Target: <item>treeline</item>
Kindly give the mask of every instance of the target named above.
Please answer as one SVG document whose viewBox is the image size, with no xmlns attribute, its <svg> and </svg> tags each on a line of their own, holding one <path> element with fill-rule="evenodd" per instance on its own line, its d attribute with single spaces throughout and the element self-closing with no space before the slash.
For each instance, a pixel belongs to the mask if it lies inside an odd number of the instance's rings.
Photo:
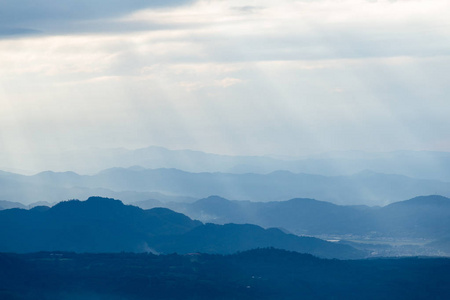
<svg viewBox="0 0 450 300">
<path fill-rule="evenodd" d="M 321 259 L 302 253 L 273 249 L 258 249 L 226 256 L 193 253 L 186 255 L 171 254 L 167 255 L 155 255 L 147 253 L 81 254 L 62 252 L 46 252 L 27 254 L 0 254 L 0 299 L 198 299 L 450 299 L 450 259 L 440 258 L 418 258 L 351 260 L 331 260 Z"/>
</svg>

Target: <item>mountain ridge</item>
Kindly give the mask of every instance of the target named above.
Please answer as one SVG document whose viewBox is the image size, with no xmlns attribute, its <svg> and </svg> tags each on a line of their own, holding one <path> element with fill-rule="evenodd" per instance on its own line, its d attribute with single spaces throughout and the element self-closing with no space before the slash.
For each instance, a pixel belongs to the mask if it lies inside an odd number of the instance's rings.
<svg viewBox="0 0 450 300">
<path fill-rule="evenodd" d="M 212 173 L 207 172 L 195 173 L 174 169 L 113 168 L 104 170 L 95 175 L 79 175 L 75 173 L 63 173 L 49 172 L 32 176 L 13 176 L 5 175 L 0 177 L 0 199 L 19 202 L 44 201 L 53 202 L 63 199 L 86 198 L 92 195 L 98 195 L 106 197 L 118 197 L 127 202 L 152 199 L 164 202 L 171 197 L 176 201 L 191 201 L 195 199 L 205 198 L 211 195 L 219 195 L 224 198 L 257 201 L 275 201 L 293 198 L 312 198 L 339 204 L 349 204 L 384 205 L 405 199 L 409 199 L 418 195 L 435 194 L 450 196 L 450 183 L 433 180 L 420 180 L 401 175 L 382 174 L 373 172 L 368 176 L 367 172 L 348 176 L 328 176 L 300 173 L 294 173 L 287 171 L 278 171 L 267 174 L 257 174 L 253 173 L 237 174 L 216 172 Z"/>
<path fill-rule="evenodd" d="M 340 151 L 306 155 L 298 157 L 235 155 L 216 154 L 193 150 L 172 150 L 162 147 L 151 146 L 132 150 L 123 148 L 109 149 L 89 149 L 55 154 L 47 153 L 40 161 L 41 165 L 38 170 L 50 169 L 60 171 L 72 170 L 84 174 L 92 174 L 111 167 L 124 167 L 141 166 L 147 168 L 174 168 L 181 169 L 191 172 L 214 172 L 218 171 L 228 173 L 253 173 L 266 174 L 278 170 L 285 170 L 298 173 L 318 174 L 328 176 L 350 175 L 367 169 L 378 173 L 395 174 L 400 174 L 415 178 L 450 181 L 450 153 L 433 151 L 403 151 L 381 152 L 353 151 Z M 22 168 L 31 165 L 25 158 Z"/>
<path fill-rule="evenodd" d="M 290 250 L 305 251 L 319 256 L 333 258 L 361 258 L 365 256 L 364 252 L 345 245 L 335 244 L 313 238 L 305 238 L 287 234 L 275 229 L 264 229 L 255 225 L 246 225 L 230 224 L 224 227 L 205 224 L 191 219 L 184 215 L 165 208 L 157 208 L 146 210 L 130 205 L 124 205 L 121 201 L 99 197 L 92 197 L 85 201 L 74 200 L 61 202 L 51 208 L 39 207 L 31 210 L 13 209 L 0 211 L 0 252 L 66 251 L 83 252 L 143 252 L 147 251 L 169 253 L 174 252 L 185 253 L 203 251 L 222 254 L 262 247 L 276 246 Z"/>
<path fill-rule="evenodd" d="M 355 235 L 392 237 L 403 238 L 408 237 L 434 239 L 450 234 L 450 199 L 442 196 L 434 195 L 429 195 L 398 202 L 381 207 L 356 206 L 348 205 L 340 205 L 308 198 L 297 198 L 284 201 L 257 202 L 230 200 L 217 196 L 211 196 L 189 204 L 171 204 L 171 208 L 201 221 L 222 224 L 230 222 L 237 223 L 250 223 L 259 225 L 263 227 L 279 227 L 300 235 L 346 235 L 350 234 Z"/>
</svg>

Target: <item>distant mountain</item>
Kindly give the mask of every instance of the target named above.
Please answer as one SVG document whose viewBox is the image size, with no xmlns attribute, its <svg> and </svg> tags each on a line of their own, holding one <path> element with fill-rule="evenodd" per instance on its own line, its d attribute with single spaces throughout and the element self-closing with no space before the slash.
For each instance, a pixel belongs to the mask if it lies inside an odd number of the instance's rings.
<svg viewBox="0 0 450 300">
<path fill-rule="evenodd" d="M 195 219 L 220 224 L 231 223 L 250 223 L 265 227 L 275 227 L 285 229 L 296 234 L 316 235 L 325 234 L 364 234 L 370 231 L 374 226 L 373 213 L 377 208 L 354 206 L 343 206 L 307 198 L 298 198 L 285 201 L 261 202 L 239 201 L 232 201 L 216 196 L 212 196 L 207 198 L 199 200 L 191 204 L 172 204 L 171 208 L 181 212 Z"/>
<path fill-rule="evenodd" d="M 274 172 L 266 175 L 258 174 L 204 173 L 190 173 L 173 169 L 148 169 L 137 171 L 129 169 L 114 168 L 103 171 L 96 175 L 82 178 L 82 181 L 74 182 L 90 188 L 104 188 L 118 191 L 125 190 L 141 192 L 157 192 L 169 195 L 175 195 L 202 198 L 212 195 L 219 195 L 227 198 L 258 201 L 272 201 L 300 197 L 314 198 L 341 204 L 354 204 L 383 205 L 418 195 L 431 194 L 437 193 L 446 196 L 450 196 L 450 183 L 435 181 L 415 179 L 397 175 L 379 174 L 371 172 L 365 172 L 350 176 L 342 176 L 330 177 L 306 174 L 298 174 L 282 171 Z M 65 184 L 71 184 L 67 180 Z"/>
<path fill-rule="evenodd" d="M 450 152 L 414 151 L 376 152 L 350 151 L 331 152 L 300 157 L 262 156 L 243 156 L 221 155 L 190 150 L 171 150 L 161 147 L 152 146 L 134 150 L 130 150 L 122 148 L 108 149 L 88 149 L 84 151 L 47 153 L 41 155 L 40 160 L 36 161 L 34 157 L 22 157 L 21 164 L 14 167 L 26 169 L 31 165 L 36 165 L 36 171 L 49 170 L 61 171 L 72 170 L 81 174 L 95 174 L 101 170 L 116 167 L 128 168 L 135 166 L 154 169 L 163 168 L 173 168 L 191 172 L 253 173 L 266 174 L 280 170 L 296 173 L 318 174 L 328 176 L 349 175 L 369 170 L 379 173 L 404 175 L 415 178 L 450 181 Z M 6 161 L 2 161 L 0 157 L 0 165 L 8 166 Z"/>
<path fill-rule="evenodd" d="M 431 237 L 436 238 L 441 238 L 446 236 L 450 236 L 450 199 L 445 197 L 435 195 L 433 196 L 428 196 L 416 197 L 412 199 L 391 204 L 382 208 L 377 214 L 379 223 L 385 232 L 393 236 Z"/>
<path fill-rule="evenodd" d="M 16 202 L 6 201 L 4 200 L 0 200 L 0 210 L 15 208 L 25 209 L 29 209 L 38 206 L 52 206 L 53 204 L 49 202 L 45 201 L 41 201 L 32 203 L 28 205 L 23 205 L 22 203 Z"/>
<path fill-rule="evenodd" d="M 445 196 L 450 196 L 450 183 L 431 180 L 423 180 L 397 175 L 381 174 L 368 171 L 349 176 L 336 176 L 332 177 L 307 174 L 297 174 L 285 171 L 279 171 L 268 174 L 192 173 L 174 169 L 113 168 L 105 170 L 95 175 L 89 176 L 72 173 L 62 173 L 46 172 L 37 174 L 33 176 L 23 176 L 15 174 L 7 174 L 0 176 L 0 198 L 10 201 L 16 201 L 27 203 L 34 201 L 45 201 L 54 202 L 56 197 L 60 199 L 86 198 L 92 195 L 97 195 L 107 197 L 121 197 L 127 202 L 133 202 L 154 199 L 162 202 L 171 201 L 189 201 L 214 195 L 232 199 L 260 201 L 274 201 L 295 198 L 313 198 L 338 204 L 351 204 L 384 205 L 419 195 L 438 194 Z"/>
<path fill-rule="evenodd" d="M 403 175 L 415 178 L 446 181 L 450 181 L 450 152 L 422 151 L 405 151 L 381 152 L 347 151 L 325 153 L 317 155 L 309 156 L 307 160 L 303 160 L 306 164 L 303 169 L 303 172 L 333 175 L 348 174 L 357 173 L 366 170 L 370 170 L 377 173 L 396 174 Z"/>
<path fill-rule="evenodd" d="M 15 201 L 23 204 L 44 203 L 54 203 L 62 200 L 79 199 L 85 199 L 93 195 L 97 195 L 110 198 L 121 199 L 128 203 L 153 199 L 165 202 L 167 201 L 182 202 L 194 202 L 197 198 L 185 196 L 168 195 L 152 191 L 117 190 L 113 185 L 106 185 L 112 188 L 104 188 L 95 184 L 95 177 L 81 175 L 71 172 L 66 172 L 60 173 L 48 171 L 34 175 L 28 176 L 5 172 L 0 172 L 0 197 L 9 201 Z"/>
<path fill-rule="evenodd" d="M 153 199 L 149 199 L 147 200 L 140 201 L 129 203 L 132 205 L 139 207 L 143 209 L 151 209 L 157 207 L 168 207 L 167 205 L 162 202 L 158 200 Z M 176 203 L 173 204 L 176 205 Z"/>
<path fill-rule="evenodd" d="M 15 208 L 20 208 L 25 209 L 28 208 L 24 205 L 18 202 L 4 201 L 6 200 L 0 200 L 0 210 Z"/>
<path fill-rule="evenodd" d="M 265 227 L 276 227 L 285 229 L 296 234 L 317 235 L 348 235 L 393 237 L 400 238 L 418 238 L 435 239 L 450 236 L 450 199 L 442 196 L 426 196 L 418 197 L 405 201 L 398 202 L 382 207 L 352 206 L 343 206 L 311 199 L 294 199 L 287 201 L 266 202 L 232 201 L 216 196 L 212 196 L 189 204 L 172 204 L 170 207 L 191 217 L 206 222 L 211 222 L 219 224 L 231 223 L 250 223 Z"/>
<path fill-rule="evenodd" d="M 34 202 L 28 205 L 29 210 L 30 209 L 38 206 L 45 206 L 50 207 L 58 203 L 51 203 L 47 201 L 37 201 L 39 202 Z"/>
<path fill-rule="evenodd" d="M 149 210 L 143 210 L 134 206 L 126 206 L 117 200 L 93 197 L 85 201 L 77 200 L 62 202 L 52 207 L 36 207 L 30 210 L 14 209 L 0 211 L 0 252 L 72 251 L 79 252 L 114 252 L 129 251 L 134 252 L 153 251 L 167 253 L 187 253 L 191 252 L 228 253 L 254 248 L 271 246 L 308 253 L 323 257 L 336 258 L 361 258 L 366 254 L 349 246 L 326 242 L 318 239 L 302 237 L 287 234 L 275 229 L 266 230 L 254 225 L 227 225 L 221 226 L 210 224 L 204 225 L 198 221 L 194 221 L 183 215 L 164 208 L 156 208 Z"/>
<path fill-rule="evenodd" d="M 268 157 L 258 156 L 240 156 L 222 155 L 190 150 L 170 150 L 166 148 L 155 146 L 148 147 L 132 150 L 123 148 L 103 149 L 88 149 L 84 151 L 47 153 L 47 155 L 42 154 L 39 168 L 45 170 L 49 169 L 58 171 L 71 170 L 84 174 L 89 173 L 93 174 L 105 169 L 113 167 L 118 167 L 127 168 L 132 167 L 136 169 L 140 166 L 146 168 L 173 168 L 185 170 L 191 172 L 236 172 L 240 170 L 244 172 L 268 172 L 279 169 L 280 164 L 288 166 L 287 162 Z M 26 169 L 32 164 L 33 160 L 27 161 L 25 156 L 23 163 L 20 167 Z M 0 157 L 0 165 L 7 165 L 7 161 L 3 163 Z"/>
</svg>

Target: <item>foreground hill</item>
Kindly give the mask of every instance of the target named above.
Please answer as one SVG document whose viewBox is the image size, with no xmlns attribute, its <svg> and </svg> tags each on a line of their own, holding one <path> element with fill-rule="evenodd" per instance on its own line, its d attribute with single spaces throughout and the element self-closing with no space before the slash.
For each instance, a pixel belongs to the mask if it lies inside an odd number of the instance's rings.
<svg viewBox="0 0 450 300">
<path fill-rule="evenodd" d="M 211 222 L 219 224 L 232 223 L 250 223 L 265 227 L 280 227 L 297 234 L 316 235 L 343 235 L 376 236 L 402 238 L 414 238 L 437 239 L 450 235 L 450 198 L 434 195 L 418 197 L 409 200 L 398 202 L 382 207 L 354 206 L 346 206 L 310 199 L 299 198 L 286 201 L 266 202 L 232 201 L 216 196 L 205 198 L 190 204 L 171 203 L 170 207 L 191 217 L 206 222 Z M 152 204 L 146 202 L 142 204 Z"/>
<path fill-rule="evenodd" d="M 226 256 L 199 254 L 183 255 L 162 255 L 122 253 L 110 254 L 41 253 L 29 254 L 0 254 L 0 299 L 16 299 L 28 300 L 40 299 L 130 299 L 134 300 L 149 299 L 302 299 L 442 299 L 450 299 L 450 259 L 415 258 L 358 260 L 346 261 L 319 259 L 310 255 L 273 249 L 259 249 Z"/>
<path fill-rule="evenodd" d="M 181 253 L 197 252 L 210 253 L 230 254 L 239 251 L 263 247 L 276 247 L 282 249 L 290 250 L 302 253 L 309 253 L 321 257 L 348 258 L 363 258 L 363 252 L 357 250 L 349 247 L 340 247 L 348 245 L 343 245 L 324 241 L 313 237 L 301 237 L 294 235 L 285 233 L 278 229 L 274 228 L 264 229 L 256 225 L 244 224 L 239 225 L 235 224 L 216 225 L 214 224 L 204 224 L 206 225 L 197 227 L 181 236 L 161 236 L 150 239 L 150 244 L 158 245 L 158 249 L 166 253 L 174 252 Z"/>
<path fill-rule="evenodd" d="M 438 194 L 450 197 L 450 183 L 441 181 L 416 179 L 404 176 L 376 173 L 367 171 L 349 176 L 325 176 L 279 171 L 267 174 L 197 173 L 191 173 L 175 169 L 147 169 L 136 167 L 132 168 L 114 168 L 105 170 L 95 175 L 89 176 L 68 172 L 61 173 L 45 172 L 30 176 L 24 176 L 0 171 L 0 199 L 25 203 L 40 201 L 54 202 L 63 199 L 82 199 L 92 195 L 120 198 L 127 202 L 151 199 L 163 201 L 188 201 L 193 198 L 199 199 L 213 195 L 219 195 L 226 198 L 234 199 L 260 201 L 275 201 L 300 197 L 319 199 L 338 204 L 353 204 L 384 205 L 397 201 L 414 197 L 418 195 Z"/>
<path fill-rule="evenodd" d="M 198 221 L 194 221 L 183 215 L 164 208 L 157 208 L 150 210 L 145 210 L 132 206 L 124 206 L 121 201 L 110 199 L 93 197 L 84 202 L 77 200 L 62 202 L 50 208 L 43 206 L 36 207 L 30 210 L 14 209 L 0 211 L 0 251 L 17 252 L 50 251 L 58 250 L 84 252 L 144 251 L 147 249 L 146 240 L 149 236 L 167 234 L 180 234 L 202 224 Z"/>
<path fill-rule="evenodd" d="M 14 209 L 0 211 L 0 252 L 64 251 L 87 252 L 117 252 L 126 251 L 137 252 L 152 251 L 160 253 L 187 253 L 191 252 L 230 253 L 258 247 L 277 247 L 289 250 L 310 253 L 321 257 L 340 258 L 359 258 L 365 256 L 364 252 L 355 249 L 350 246 L 326 242 L 315 238 L 300 237 L 284 233 L 276 228 L 267 230 L 253 225 L 228 225 L 220 226 L 194 221 L 182 214 L 163 208 L 144 210 L 134 206 L 124 205 L 117 200 L 93 197 L 85 201 L 74 200 L 59 203 L 51 208 L 40 206 L 30 210 Z"/>
</svg>

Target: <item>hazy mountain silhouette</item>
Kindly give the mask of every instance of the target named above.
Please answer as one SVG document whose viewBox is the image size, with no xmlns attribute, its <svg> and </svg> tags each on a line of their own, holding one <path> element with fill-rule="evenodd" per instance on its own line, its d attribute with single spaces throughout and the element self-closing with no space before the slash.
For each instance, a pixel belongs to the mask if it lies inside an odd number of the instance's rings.
<svg viewBox="0 0 450 300">
<path fill-rule="evenodd" d="M 239 201 L 232 201 L 216 196 L 212 196 L 207 198 L 199 200 L 191 204 L 172 205 L 173 209 L 185 213 L 193 218 L 208 222 L 212 222 L 222 224 L 231 222 L 236 223 L 250 223 L 259 225 L 265 227 L 277 227 L 285 229 L 298 234 L 318 235 L 323 234 L 345 234 L 349 233 L 360 234 L 365 233 L 371 229 L 373 221 L 372 216 L 374 210 L 368 207 L 354 206 L 345 206 L 337 205 L 327 202 L 304 198 L 298 198 L 285 201 L 261 202 Z"/>
<path fill-rule="evenodd" d="M 134 252 L 153 251 L 169 253 L 174 252 L 184 253 L 201 251 L 215 253 L 227 253 L 259 247 L 275 246 L 281 248 L 309 253 L 324 257 L 341 258 L 356 258 L 363 257 L 365 253 L 349 246 L 331 243 L 312 238 L 300 237 L 287 234 L 275 229 L 266 230 L 254 225 L 229 225 L 221 226 L 210 224 L 204 225 L 198 221 L 194 221 L 182 214 L 163 208 L 144 210 L 134 206 L 128 206 L 117 200 L 97 197 L 92 197 L 85 201 L 73 200 L 59 203 L 51 208 L 45 207 L 36 207 L 30 210 L 14 209 L 0 211 L 0 252 L 68 251 L 83 252 L 111 252 L 130 251 Z"/>
<path fill-rule="evenodd" d="M 143 209 L 151 209 L 157 207 L 168 207 L 167 205 L 162 202 L 158 200 L 152 199 L 148 199 L 148 200 L 133 202 L 129 204 L 136 206 L 137 206 Z M 176 203 L 171 202 L 175 205 Z"/>
<path fill-rule="evenodd" d="M 436 238 L 441 238 L 450 235 L 450 199 L 445 197 L 435 195 L 433 196 L 426 196 L 416 197 L 412 199 L 391 204 L 380 209 L 377 214 L 379 224 L 382 224 L 384 232 L 393 236 L 427 237 Z"/>
<path fill-rule="evenodd" d="M 279 170 L 283 170 L 298 173 L 319 174 L 329 176 L 348 175 L 367 170 L 371 170 L 379 173 L 398 174 L 417 178 L 450 181 L 450 152 L 413 151 L 375 152 L 353 151 L 330 152 L 321 154 L 298 157 L 241 156 L 221 155 L 189 150 L 171 150 L 161 147 L 152 146 L 145 148 L 130 150 L 122 148 L 108 149 L 89 149 L 84 151 L 48 153 L 46 157 L 41 157 L 41 163 L 40 170 L 72 170 L 84 174 L 93 174 L 107 168 L 141 166 L 145 168 L 173 168 L 193 172 L 255 173 L 265 174 Z M 26 168 L 33 163 L 24 158 L 23 165 L 18 167 Z"/>
<path fill-rule="evenodd" d="M 95 177 L 81 175 L 71 172 L 58 173 L 49 171 L 40 173 L 32 176 L 28 176 L 5 172 L 0 172 L 0 198 L 10 201 L 15 201 L 24 204 L 34 204 L 31 202 L 43 202 L 54 203 L 62 200 L 77 199 L 85 199 L 93 195 L 99 195 L 110 198 L 122 199 L 126 202 L 131 202 L 144 201 L 150 199 L 156 199 L 165 202 L 169 201 L 180 202 L 192 202 L 199 198 L 183 196 L 168 195 L 153 191 L 118 190 L 112 185 L 105 184 L 101 186 L 109 186 L 112 188 L 105 188 L 97 186 Z"/>
<path fill-rule="evenodd" d="M 4 200 L 0 200 L 0 210 L 7 209 L 15 208 L 19 208 L 26 209 L 27 207 L 21 203 L 17 202 L 6 201 Z"/>
<path fill-rule="evenodd" d="M 356 235 L 368 235 L 390 237 L 400 237 L 437 239 L 450 234 L 450 199 L 440 196 L 423 196 L 404 201 L 398 202 L 382 207 L 354 206 L 344 206 L 311 199 L 294 199 L 286 201 L 266 202 L 232 201 L 216 196 L 212 196 L 189 204 L 172 204 L 171 208 L 186 214 L 193 218 L 208 222 L 223 224 L 231 222 L 236 223 L 250 223 L 265 227 L 280 227 L 297 234 L 318 235 L 330 235 L 334 234 L 341 235 L 349 234 Z"/>
<path fill-rule="evenodd" d="M 274 201 L 300 197 L 318 199 L 339 204 L 354 204 L 383 205 L 414 197 L 418 195 L 435 194 L 450 196 L 450 183 L 438 181 L 415 179 L 403 176 L 373 173 L 368 171 L 349 176 L 339 176 L 331 177 L 307 174 L 296 174 L 284 171 L 279 171 L 267 174 L 195 173 L 191 173 L 174 169 L 112 168 L 91 176 L 80 175 L 70 172 L 61 173 L 49 172 L 40 173 L 33 176 L 12 175 L 6 174 L 0 177 L 0 198 L 5 200 L 26 203 L 33 201 L 46 201 L 53 202 L 57 199 L 87 198 L 91 195 L 98 195 L 108 197 L 120 197 L 127 202 L 133 202 L 151 199 L 162 201 L 192 201 L 192 198 L 203 198 L 213 195 L 219 195 L 226 198 L 234 199 L 260 201 Z"/>
<path fill-rule="evenodd" d="M 226 198 L 260 201 L 273 201 L 299 197 L 308 197 L 341 204 L 359 204 L 382 205 L 424 194 L 435 194 L 450 195 L 450 184 L 438 181 L 420 180 L 398 175 L 380 174 L 366 171 L 355 175 L 331 177 L 307 174 L 296 174 L 284 171 L 279 171 L 268 174 L 193 173 L 172 169 L 164 169 L 135 171 L 128 169 L 113 168 L 102 172 L 92 177 L 90 181 L 85 183 L 96 186 L 126 190 L 147 191 L 152 190 L 164 193 L 202 198 L 212 195 L 219 195 Z"/>
<path fill-rule="evenodd" d="M 46 201 L 41 201 L 32 203 L 28 205 L 23 205 L 23 204 L 18 202 L 14 202 L 2 200 L 0 200 L 0 210 L 15 208 L 28 209 L 38 206 L 51 206 L 55 203 L 51 203 Z"/>
</svg>

